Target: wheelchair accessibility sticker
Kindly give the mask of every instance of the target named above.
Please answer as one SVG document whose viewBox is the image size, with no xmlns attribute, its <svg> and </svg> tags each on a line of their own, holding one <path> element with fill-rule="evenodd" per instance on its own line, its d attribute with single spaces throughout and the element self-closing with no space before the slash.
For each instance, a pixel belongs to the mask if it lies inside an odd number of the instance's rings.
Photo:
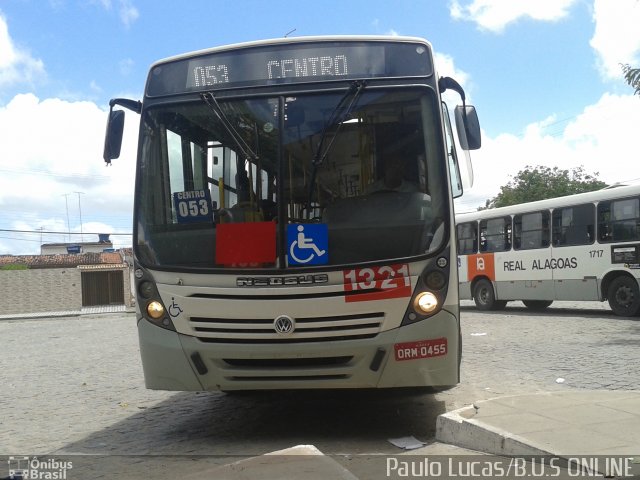
<svg viewBox="0 0 640 480">
<path fill-rule="evenodd" d="M 328 254 L 328 228 L 326 224 L 291 224 L 287 226 L 287 257 L 289 265 L 318 265 L 327 264 L 329 259 Z"/>
</svg>

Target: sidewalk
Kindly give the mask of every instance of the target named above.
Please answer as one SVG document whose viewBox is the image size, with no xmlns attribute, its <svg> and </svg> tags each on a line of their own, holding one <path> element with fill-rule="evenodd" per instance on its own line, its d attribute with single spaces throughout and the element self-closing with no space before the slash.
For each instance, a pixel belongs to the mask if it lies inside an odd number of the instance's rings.
<svg viewBox="0 0 640 480">
<path fill-rule="evenodd" d="M 436 436 L 438 441 L 497 455 L 551 455 L 564 457 L 580 455 L 640 455 L 640 391 L 574 391 L 502 397 L 479 402 L 471 406 L 438 416 Z"/>
<path fill-rule="evenodd" d="M 0 320 L 19 319 L 52 318 L 55 317 L 67 317 L 85 315 L 112 313 L 133 312 L 135 311 L 135 307 L 128 307 L 124 305 L 109 305 L 105 306 L 84 307 L 79 310 L 56 311 L 50 312 L 19 313 L 11 314 L 0 314 Z"/>
<path fill-rule="evenodd" d="M 547 455 L 563 459 L 569 463 L 584 462 L 597 455 L 613 459 L 624 457 L 624 466 L 634 478 L 640 478 L 640 391 L 573 391 L 501 397 L 479 402 L 474 405 L 440 415 L 437 421 L 436 443 L 410 451 L 399 450 L 397 455 L 385 455 L 384 457 L 406 456 L 409 462 L 429 456 L 440 457 L 491 454 L 504 457 L 515 456 Z M 384 470 L 371 463 L 372 469 L 358 476 L 331 458 L 325 456 L 312 445 L 305 445 L 238 462 L 206 472 L 208 477 L 233 480 L 334 478 L 346 480 L 384 478 Z M 602 459 L 587 465 L 596 465 L 600 471 L 609 463 Z M 595 470 L 587 475 L 602 477 Z"/>
</svg>

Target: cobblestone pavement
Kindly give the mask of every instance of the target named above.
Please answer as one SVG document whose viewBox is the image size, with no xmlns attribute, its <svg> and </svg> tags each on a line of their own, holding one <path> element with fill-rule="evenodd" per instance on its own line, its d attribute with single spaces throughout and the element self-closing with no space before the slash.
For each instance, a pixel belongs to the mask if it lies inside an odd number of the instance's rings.
<svg viewBox="0 0 640 480">
<path fill-rule="evenodd" d="M 455 397 L 447 405 L 464 406 L 472 396 L 482 399 L 505 395 L 570 389 L 640 390 L 640 381 L 640 318 L 616 317 L 604 302 L 556 302 L 544 312 L 537 313 L 529 310 L 520 302 L 510 302 L 505 310 L 497 312 L 479 312 L 470 301 L 462 301 L 463 358 L 461 384 L 445 394 Z"/>
<path fill-rule="evenodd" d="M 396 392 L 297 392 L 246 394 L 156 392 L 144 389 L 134 314 L 85 315 L 81 317 L 0 321 L 0 336 L 3 346 L 0 358 L 3 392 L 0 398 L 0 455 L 32 454 L 183 455 L 170 461 L 182 471 L 202 468 L 209 463 L 226 463 L 238 457 L 257 455 L 299 444 L 313 444 L 326 453 L 400 453 L 387 439 L 411 435 L 427 443 L 433 440 L 435 419 L 440 413 L 494 396 L 566 389 L 640 389 L 640 320 L 616 317 L 601 304 L 556 304 L 543 313 L 532 313 L 516 302 L 501 312 L 479 312 L 469 306 L 462 306 L 463 358 L 461 385 L 433 396 L 422 391 Z M 210 458 L 195 465 L 190 458 L 197 455 L 227 455 L 222 458 Z"/>
</svg>

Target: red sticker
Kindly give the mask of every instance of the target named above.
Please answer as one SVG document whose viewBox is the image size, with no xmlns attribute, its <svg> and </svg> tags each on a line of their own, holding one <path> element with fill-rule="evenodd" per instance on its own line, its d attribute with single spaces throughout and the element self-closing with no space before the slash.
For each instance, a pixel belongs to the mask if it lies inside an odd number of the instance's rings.
<svg viewBox="0 0 640 480">
<path fill-rule="evenodd" d="M 343 275 L 345 292 L 345 302 L 351 302 L 366 301 L 406 297 L 411 297 L 411 285 L 408 264 L 397 264 L 377 267 L 349 270 L 343 271 Z"/>
<path fill-rule="evenodd" d="M 447 338 L 443 337 L 442 338 L 412 342 L 400 343 L 394 345 L 395 357 L 395 361 L 402 361 L 428 358 L 432 357 L 443 356 L 447 354 Z"/>
<path fill-rule="evenodd" d="M 216 226 L 216 264 L 242 267 L 274 264 L 276 259 L 276 222 L 249 222 L 247 223 L 221 223 Z"/>
</svg>

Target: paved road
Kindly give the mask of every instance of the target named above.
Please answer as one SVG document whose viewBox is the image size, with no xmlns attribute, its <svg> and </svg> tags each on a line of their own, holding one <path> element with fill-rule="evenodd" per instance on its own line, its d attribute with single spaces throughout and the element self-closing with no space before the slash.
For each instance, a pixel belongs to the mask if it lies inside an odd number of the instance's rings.
<svg viewBox="0 0 640 480">
<path fill-rule="evenodd" d="M 640 389 L 640 320 L 615 317 L 600 304 L 582 305 L 580 309 L 551 308 L 543 314 L 533 314 L 515 303 L 502 312 L 483 313 L 465 305 L 462 314 L 464 348 L 461 386 L 433 396 L 422 392 L 333 392 L 227 395 L 220 393 L 176 393 L 145 390 L 139 357 L 134 315 L 124 314 L 48 319 L 0 321 L 1 354 L 0 367 L 3 378 L 3 394 L 0 398 L 0 455 L 72 453 L 126 455 L 186 455 L 171 462 L 189 471 L 214 463 L 224 463 L 240 456 L 255 455 L 299 444 L 313 444 L 326 453 L 399 453 L 387 439 L 411 435 L 427 443 L 433 440 L 436 415 L 478 400 L 501 395 L 565 389 Z M 229 455 L 224 459 L 210 458 L 195 465 L 189 458 L 195 455 Z"/>
<path fill-rule="evenodd" d="M 533 313 L 520 302 L 511 302 L 503 312 L 478 312 L 471 302 L 462 302 L 463 336 L 463 377 L 461 387 L 468 385 L 477 388 L 488 388 L 499 394 L 523 393 L 537 389 L 546 391 L 562 388 L 629 390 L 640 389 L 640 370 L 637 366 L 640 359 L 640 318 L 632 319 L 615 316 L 605 304 L 597 302 L 576 303 L 570 302 L 557 302 L 543 313 Z M 556 383 L 557 379 L 565 379 L 563 384 Z"/>
</svg>

